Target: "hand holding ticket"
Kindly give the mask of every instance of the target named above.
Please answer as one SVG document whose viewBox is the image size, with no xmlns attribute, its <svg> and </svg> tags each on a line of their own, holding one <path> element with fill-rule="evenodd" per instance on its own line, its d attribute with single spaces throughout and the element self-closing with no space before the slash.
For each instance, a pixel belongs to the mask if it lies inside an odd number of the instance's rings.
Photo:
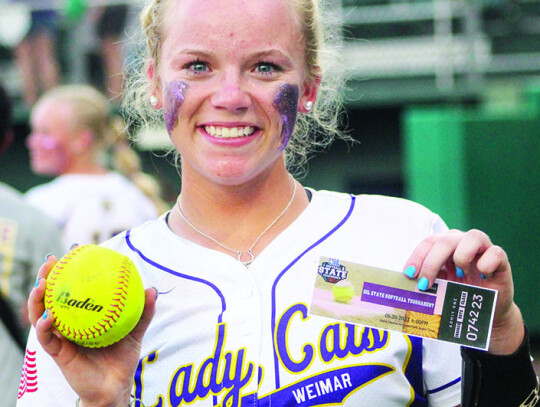
<svg viewBox="0 0 540 407">
<path fill-rule="evenodd" d="M 421 291 L 416 287 L 416 283 L 398 272 L 361 265 L 328 258 L 321 258 L 310 309 L 310 313 L 377 328 L 401 332 L 405 334 L 441 340 L 484 350 L 488 348 L 498 291 L 479 287 L 437 279 L 429 290 Z M 346 303 L 335 300 L 333 293 L 334 285 L 342 281 L 350 282 L 354 290 L 352 300 Z"/>
</svg>

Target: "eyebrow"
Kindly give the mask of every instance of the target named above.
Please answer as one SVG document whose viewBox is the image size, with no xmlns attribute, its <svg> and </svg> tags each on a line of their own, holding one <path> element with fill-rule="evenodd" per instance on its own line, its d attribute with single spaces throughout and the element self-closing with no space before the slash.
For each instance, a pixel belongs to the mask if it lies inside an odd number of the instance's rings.
<svg viewBox="0 0 540 407">
<path fill-rule="evenodd" d="M 271 49 L 262 51 L 249 55 L 249 58 L 262 58 L 272 56 L 277 56 L 285 59 L 289 62 L 291 58 L 288 55 L 281 51 L 277 49 Z M 196 49 L 183 49 L 178 52 L 177 55 L 187 54 L 191 55 L 198 56 L 205 58 L 211 58 L 215 56 L 215 53 L 211 51 L 200 50 Z"/>
</svg>

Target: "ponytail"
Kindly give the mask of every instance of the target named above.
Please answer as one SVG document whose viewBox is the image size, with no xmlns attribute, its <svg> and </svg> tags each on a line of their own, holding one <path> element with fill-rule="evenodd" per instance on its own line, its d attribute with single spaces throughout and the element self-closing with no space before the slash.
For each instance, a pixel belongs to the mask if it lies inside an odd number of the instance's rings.
<svg viewBox="0 0 540 407">
<path fill-rule="evenodd" d="M 127 137 L 127 129 L 121 117 L 115 116 L 110 121 L 112 136 L 112 144 L 110 148 L 112 167 L 131 181 L 152 201 L 158 213 L 161 214 L 169 209 L 167 203 L 161 198 L 162 194 L 161 188 L 158 182 L 150 175 L 142 171 L 141 161 L 139 156 L 129 143 Z"/>
</svg>

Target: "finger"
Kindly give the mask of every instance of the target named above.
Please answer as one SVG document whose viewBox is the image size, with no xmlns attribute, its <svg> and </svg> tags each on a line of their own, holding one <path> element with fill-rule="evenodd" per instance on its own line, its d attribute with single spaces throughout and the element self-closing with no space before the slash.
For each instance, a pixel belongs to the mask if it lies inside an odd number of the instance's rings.
<svg viewBox="0 0 540 407">
<path fill-rule="evenodd" d="M 158 295 L 158 291 L 154 288 L 150 288 L 145 290 L 145 304 L 142 315 L 139 321 L 135 327 L 130 334 L 135 340 L 141 341 L 155 313 L 155 306 L 157 299 Z"/>
<path fill-rule="evenodd" d="M 55 256 L 51 255 L 47 255 L 46 259 L 39 269 L 35 285 L 28 298 L 28 315 L 31 323 L 35 325 L 36 321 L 42 316 L 45 309 L 44 304 L 44 296 L 46 285 L 46 279 L 57 260 Z"/>
<path fill-rule="evenodd" d="M 403 271 L 409 278 L 414 278 L 418 275 L 419 271 L 422 267 L 422 265 L 426 256 L 432 248 L 436 240 L 436 236 L 430 236 L 422 241 L 415 249 L 405 264 L 405 267 Z"/>
<path fill-rule="evenodd" d="M 419 279 L 418 286 L 419 290 L 425 290 L 429 288 L 437 277 L 443 272 L 444 272 L 446 278 L 450 277 L 449 272 L 456 272 L 455 267 L 450 271 L 450 265 L 452 265 L 452 260 L 453 254 L 460 240 L 462 233 L 452 232 L 442 235 L 438 235 L 430 250 L 425 256 L 420 270 L 418 275 Z"/>
<path fill-rule="evenodd" d="M 45 351 L 52 356 L 55 357 L 59 354 L 62 346 L 62 339 L 57 335 L 55 333 L 53 325 L 53 318 L 50 311 L 46 310 L 43 314 L 37 321 L 35 325 L 37 338 L 40 343 Z"/>
<path fill-rule="evenodd" d="M 453 255 L 454 263 L 463 270 L 466 275 L 476 270 L 476 262 L 480 256 L 491 246 L 491 242 L 488 236 L 483 232 L 476 230 L 470 230 L 463 235 Z"/>
<path fill-rule="evenodd" d="M 500 247 L 496 245 L 492 245 L 486 250 L 478 260 L 476 266 L 479 272 L 483 275 L 487 277 L 492 277 L 495 273 L 502 272 L 510 272 L 510 264 L 506 252 Z"/>
</svg>

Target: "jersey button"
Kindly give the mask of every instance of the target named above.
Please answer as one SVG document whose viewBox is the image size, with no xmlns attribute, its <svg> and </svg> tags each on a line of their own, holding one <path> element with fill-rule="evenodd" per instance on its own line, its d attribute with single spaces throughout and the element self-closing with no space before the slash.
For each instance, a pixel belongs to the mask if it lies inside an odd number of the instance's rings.
<svg viewBox="0 0 540 407">
<path fill-rule="evenodd" d="M 250 285 L 244 285 L 246 286 L 242 286 L 238 291 L 238 296 L 243 299 L 247 299 L 253 296 L 254 292 L 253 287 Z"/>
<path fill-rule="evenodd" d="M 252 326 L 246 319 L 242 319 L 240 322 L 239 331 L 241 335 L 246 336 L 252 333 Z"/>
</svg>

